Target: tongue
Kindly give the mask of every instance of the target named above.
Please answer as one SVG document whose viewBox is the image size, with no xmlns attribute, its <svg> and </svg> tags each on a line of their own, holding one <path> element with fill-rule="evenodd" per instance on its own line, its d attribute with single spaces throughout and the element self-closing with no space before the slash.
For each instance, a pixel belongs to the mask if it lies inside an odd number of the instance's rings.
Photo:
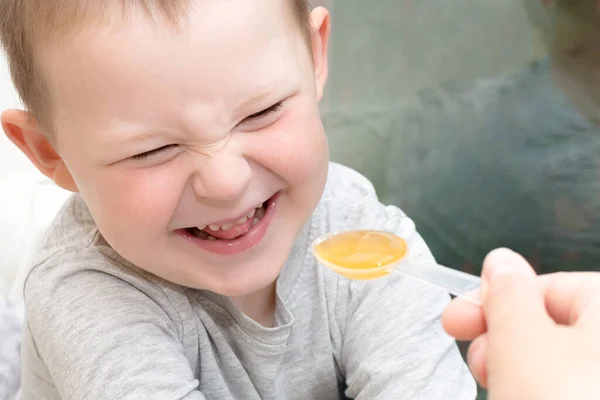
<svg viewBox="0 0 600 400">
<path fill-rule="evenodd" d="M 232 229 L 225 231 L 222 230 L 214 231 L 207 227 L 203 230 L 207 233 L 216 238 L 221 239 L 229 240 L 234 239 L 240 236 L 245 234 L 249 231 L 252 226 L 252 222 L 254 218 L 251 218 L 245 223 L 241 225 L 235 225 Z"/>
</svg>

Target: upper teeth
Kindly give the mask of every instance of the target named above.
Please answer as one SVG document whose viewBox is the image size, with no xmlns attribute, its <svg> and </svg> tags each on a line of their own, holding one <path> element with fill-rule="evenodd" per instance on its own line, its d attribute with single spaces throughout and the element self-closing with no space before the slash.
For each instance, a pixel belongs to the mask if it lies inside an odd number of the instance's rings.
<svg viewBox="0 0 600 400">
<path fill-rule="evenodd" d="M 251 210 L 247 215 L 239 219 L 235 224 L 231 223 L 221 224 L 223 225 L 212 224 L 208 226 L 212 231 L 220 231 L 218 230 L 226 231 L 231 230 L 234 226 L 241 225 L 245 223 L 250 219 L 251 219 L 256 215 L 261 219 L 264 214 L 264 210 L 261 206 Z M 207 226 L 198 226 L 197 228 L 200 230 L 204 230 Z"/>
</svg>

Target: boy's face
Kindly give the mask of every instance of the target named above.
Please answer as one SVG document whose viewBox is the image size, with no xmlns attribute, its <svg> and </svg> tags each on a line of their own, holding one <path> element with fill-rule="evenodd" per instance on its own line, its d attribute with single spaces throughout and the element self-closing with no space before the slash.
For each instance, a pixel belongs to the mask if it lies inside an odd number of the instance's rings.
<svg viewBox="0 0 600 400">
<path fill-rule="evenodd" d="M 275 280 L 290 251 L 294 239 L 312 213 L 322 194 L 328 167 L 328 150 L 318 108 L 326 73 L 326 56 L 319 60 L 316 72 L 302 35 L 287 8 L 287 1 L 251 0 L 230 0 L 219 2 L 199 2 L 181 22 L 181 29 L 175 33 L 135 12 L 129 20 L 102 27 L 94 25 L 41 52 L 40 58 L 50 86 L 57 148 L 105 239 L 117 252 L 137 266 L 178 284 L 209 290 L 229 296 L 241 296 L 264 288 Z M 264 203 L 268 205 L 265 216 L 254 226 L 254 217 L 243 221 Z M 230 238 L 213 240 L 196 228 L 217 224 L 222 226 L 210 236 Z"/>
</svg>

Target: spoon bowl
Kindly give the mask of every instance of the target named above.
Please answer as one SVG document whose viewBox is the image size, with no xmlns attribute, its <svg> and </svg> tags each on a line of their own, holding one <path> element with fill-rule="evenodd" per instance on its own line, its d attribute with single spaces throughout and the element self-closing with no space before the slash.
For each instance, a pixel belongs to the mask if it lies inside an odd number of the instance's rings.
<svg viewBox="0 0 600 400">
<path fill-rule="evenodd" d="M 391 266 L 400 261 L 407 255 L 407 249 L 406 242 L 401 238 L 393 234 L 381 231 L 361 230 L 357 231 L 339 232 L 326 234 L 317 239 L 312 246 L 313 255 L 321 263 L 344 277 L 355 280 L 370 280 L 384 277 L 392 273 Z"/>
<path fill-rule="evenodd" d="M 358 280 L 370 280 L 382 278 L 392 273 L 399 273 L 415 278 L 443 289 L 453 295 L 461 297 L 476 304 L 481 304 L 479 296 L 480 278 L 466 273 L 443 266 L 433 262 L 429 263 L 411 259 L 408 244 L 404 239 L 392 233 L 372 230 L 358 230 L 325 234 L 313 242 L 312 249 L 313 254 L 318 261 L 335 272 L 349 279 Z"/>
</svg>

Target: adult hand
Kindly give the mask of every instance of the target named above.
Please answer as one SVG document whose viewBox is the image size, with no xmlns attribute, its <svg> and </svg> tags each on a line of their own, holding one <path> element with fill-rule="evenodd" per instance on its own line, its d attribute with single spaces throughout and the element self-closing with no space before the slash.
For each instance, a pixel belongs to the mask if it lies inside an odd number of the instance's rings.
<svg viewBox="0 0 600 400">
<path fill-rule="evenodd" d="M 443 325 L 447 332 L 458 340 L 473 340 L 468 351 L 467 360 L 473 374 L 481 385 L 488 388 L 490 400 L 507 400 L 600 399 L 600 273 L 558 273 L 538 277 L 523 257 L 507 249 L 498 249 L 489 254 L 484 263 L 482 275 L 482 308 L 461 299 L 455 299 L 447 308 L 443 316 Z"/>
</svg>

